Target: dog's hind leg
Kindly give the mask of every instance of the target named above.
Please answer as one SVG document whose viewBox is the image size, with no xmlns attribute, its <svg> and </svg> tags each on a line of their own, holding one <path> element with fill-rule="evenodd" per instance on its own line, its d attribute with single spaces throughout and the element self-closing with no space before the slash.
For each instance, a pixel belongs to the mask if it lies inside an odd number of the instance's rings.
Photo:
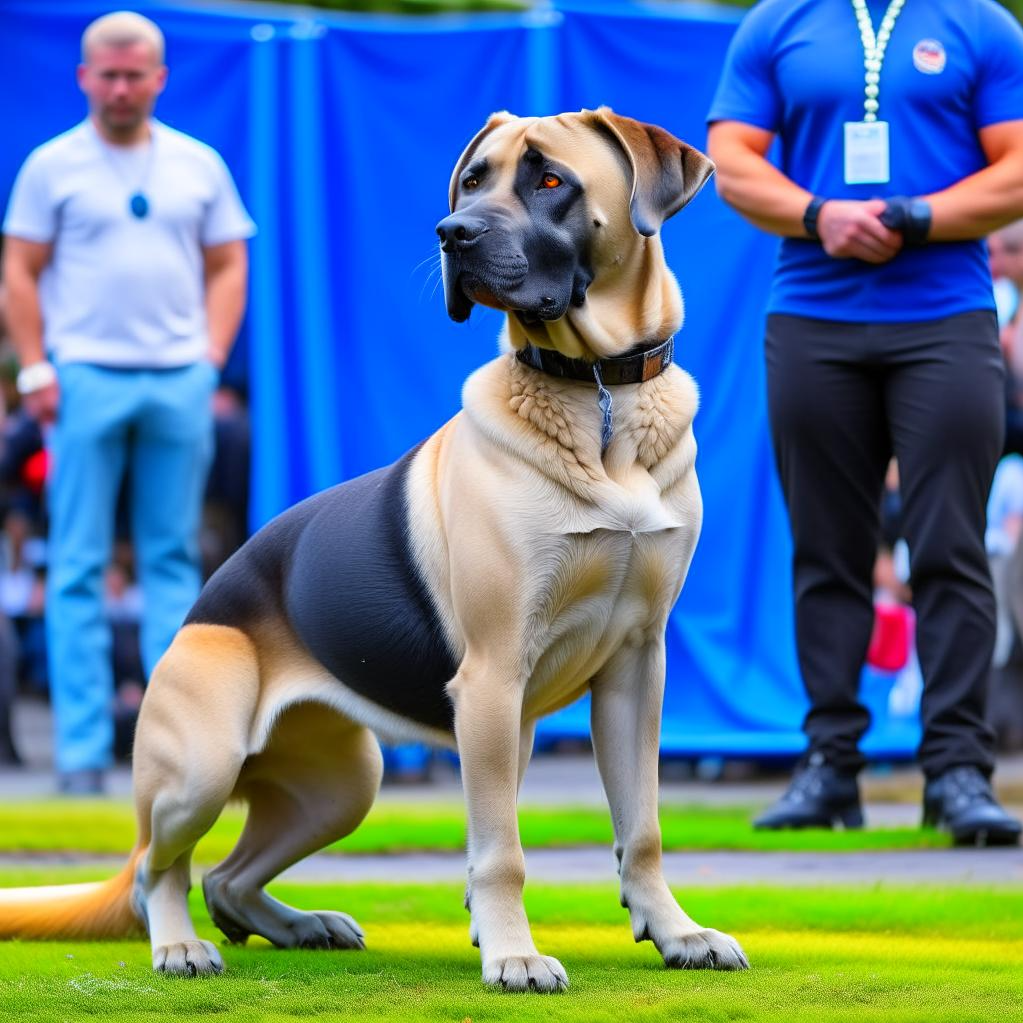
<svg viewBox="0 0 1023 1023">
<path fill-rule="evenodd" d="M 296 910 L 267 895 L 263 887 L 284 869 L 353 831 L 368 813 L 378 789 L 382 772 L 382 756 L 373 733 L 315 702 L 293 705 L 277 722 L 265 750 L 248 762 L 239 783 L 239 793 L 250 802 L 245 829 L 232 853 L 203 879 L 206 903 L 214 923 L 233 941 L 243 941 L 251 934 L 261 935 L 279 947 L 352 949 L 364 947 L 362 931 L 352 917 L 340 912 Z"/>
<path fill-rule="evenodd" d="M 661 715 L 665 673 L 663 637 L 643 645 L 622 647 L 592 683 L 592 735 L 597 763 L 609 802 L 615 835 L 615 853 L 620 867 L 622 905 L 629 909 L 635 941 L 652 940 L 668 966 L 682 968 L 742 969 L 749 965 L 739 944 L 727 934 L 697 925 L 679 906 L 663 877 L 661 835 L 658 819 L 658 761 Z"/>
<path fill-rule="evenodd" d="M 214 823 L 234 789 L 246 755 L 248 736 L 257 699 L 259 673 L 255 647 L 241 631 L 218 626 L 186 625 L 157 666 L 141 709 L 133 756 L 136 810 L 141 820 L 149 820 L 151 841 L 136 873 L 134 899 L 135 910 L 145 921 L 150 935 L 154 969 L 170 974 L 191 975 L 218 973 L 224 968 L 218 950 L 209 942 L 199 940 L 188 912 L 191 854 L 196 843 Z"/>
</svg>

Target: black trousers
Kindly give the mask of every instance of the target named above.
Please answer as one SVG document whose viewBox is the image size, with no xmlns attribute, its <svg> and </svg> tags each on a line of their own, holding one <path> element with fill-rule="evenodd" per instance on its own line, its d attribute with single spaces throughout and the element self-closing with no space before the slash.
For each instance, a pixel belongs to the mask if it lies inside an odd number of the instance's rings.
<svg viewBox="0 0 1023 1023">
<path fill-rule="evenodd" d="M 1004 439 L 1004 370 L 994 313 L 976 311 L 928 322 L 868 324 L 838 322 L 775 314 L 767 318 L 766 347 L 769 412 L 775 452 L 793 534 L 796 637 L 801 670 L 811 703 L 804 725 L 810 748 L 841 769 L 858 771 L 864 761 L 857 744 L 869 724 L 869 714 L 858 698 L 858 684 L 873 624 L 872 572 L 879 539 L 880 501 L 887 464 L 893 453 L 899 462 L 903 533 L 909 547 L 919 655 L 923 674 L 921 764 L 929 778 L 954 765 L 971 764 L 991 773 L 993 737 L 984 717 L 995 626 L 995 607 L 984 543 L 986 500 Z"/>
</svg>

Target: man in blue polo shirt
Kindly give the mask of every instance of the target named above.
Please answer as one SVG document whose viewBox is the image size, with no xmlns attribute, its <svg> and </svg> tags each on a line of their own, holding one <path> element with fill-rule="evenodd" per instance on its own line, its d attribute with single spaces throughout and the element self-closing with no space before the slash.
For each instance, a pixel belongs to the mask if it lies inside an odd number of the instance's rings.
<svg viewBox="0 0 1023 1023">
<path fill-rule="evenodd" d="M 709 146 L 721 196 L 756 225 L 782 238 L 768 310 L 766 345 L 769 410 L 778 466 L 793 533 L 797 647 L 811 706 L 804 722 L 809 747 L 785 796 L 755 822 L 764 828 L 863 824 L 856 777 L 864 761 L 857 745 L 870 720 L 858 697 L 858 681 L 873 625 L 872 571 L 879 534 L 879 504 L 887 463 L 898 459 L 923 675 L 921 763 L 925 776 L 924 821 L 950 830 L 958 842 L 1018 842 L 1021 824 L 1000 807 L 991 791 L 992 734 L 985 722 L 985 698 L 994 634 L 994 604 L 984 548 L 985 502 L 1002 445 L 1004 374 L 983 236 L 1023 214 L 1023 30 L 994 0 L 760 0 L 737 30 L 710 114 Z M 778 167 L 766 159 L 776 135 L 780 143 Z"/>
</svg>

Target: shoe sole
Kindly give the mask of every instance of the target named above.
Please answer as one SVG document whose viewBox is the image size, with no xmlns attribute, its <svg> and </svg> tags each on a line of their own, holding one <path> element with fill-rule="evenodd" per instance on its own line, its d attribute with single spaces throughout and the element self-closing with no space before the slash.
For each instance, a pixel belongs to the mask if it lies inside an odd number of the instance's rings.
<svg viewBox="0 0 1023 1023">
<path fill-rule="evenodd" d="M 992 846 L 1009 846 L 1019 844 L 1022 828 L 1010 825 L 1005 827 L 990 826 L 986 827 L 954 828 L 937 813 L 930 812 L 925 808 L 921 827 L 943 831 L 951 835 L 954 845 L 959 846 L 985 847 Z"/>
<path fill-rule="evenodd" d="M 992 828 L 951 830 L 953 841 L 956 846 L 988 847 L 997 846 L 1010 846 L 1019 844 L 1021 835 L 1019 830 Z"/>
</svg>

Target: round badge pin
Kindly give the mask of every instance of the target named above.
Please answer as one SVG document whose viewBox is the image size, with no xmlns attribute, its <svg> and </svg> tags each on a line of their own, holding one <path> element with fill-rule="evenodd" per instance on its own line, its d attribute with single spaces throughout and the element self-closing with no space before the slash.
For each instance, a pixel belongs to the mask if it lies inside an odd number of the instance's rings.
<svg viewBox="0 0 1023 1023">
<path fill-rule="evenodd" d="M 918 42 L 913 49 L 913 63 L 917 70 L 925 74 L 939 74 L 945 69 L 947 59 L 946 52 L 941 42 L 933 39 L 925 39 Z"/>
</svg>

